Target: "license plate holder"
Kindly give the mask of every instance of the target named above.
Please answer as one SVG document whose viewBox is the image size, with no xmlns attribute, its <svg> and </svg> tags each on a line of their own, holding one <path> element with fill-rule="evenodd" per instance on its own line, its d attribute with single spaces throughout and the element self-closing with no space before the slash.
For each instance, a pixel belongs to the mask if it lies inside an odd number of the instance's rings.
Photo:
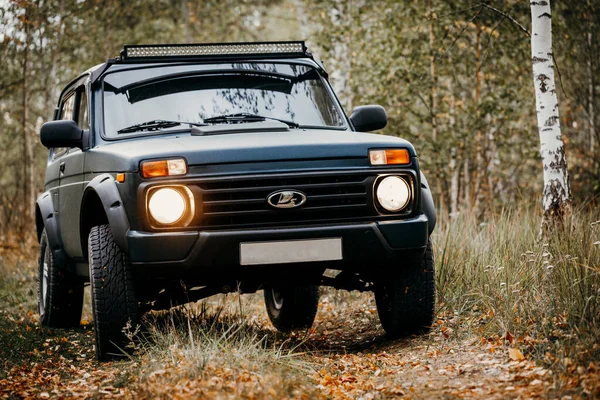
<svg viewBox="0 0 600 400">
<path fill-rule="evenodd" d="M 240 265 L 253 265 L 276 264 L 328 261 L 337 261 L 343 259 L 342 250 L 342 238 L 321 238 L 319 239 L 311 239 L 257 242 L 244 242 L 240 243 Z"/>
</svg>

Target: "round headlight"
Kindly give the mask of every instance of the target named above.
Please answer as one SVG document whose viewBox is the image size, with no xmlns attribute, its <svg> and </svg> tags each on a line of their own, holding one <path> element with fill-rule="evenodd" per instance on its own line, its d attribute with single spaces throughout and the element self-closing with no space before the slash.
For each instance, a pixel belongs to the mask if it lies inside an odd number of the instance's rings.
<svg viewBox="0 0 600 400">
<path fill-rule="evenodd" d="M 392 212 L 400 211 L 406 207 L 410 198 L 410 188 L 407 182 L 402 178 L 395 176 L 388 176 L 381 181 L 377 187 L 376 193 L 379 204 L 386 210 Z"/>
<path fill-rule="evenodd" d="M 184 215 L 186 211 L 186 202 L 182 194 L 177 190 L 170 188 L 161 188 L 154 191 L 151 195 L 148 202 L 148 209 L 153 219 L 160 224 L 167 225 L 173 224 L 180 220 Z"/>
</svg>

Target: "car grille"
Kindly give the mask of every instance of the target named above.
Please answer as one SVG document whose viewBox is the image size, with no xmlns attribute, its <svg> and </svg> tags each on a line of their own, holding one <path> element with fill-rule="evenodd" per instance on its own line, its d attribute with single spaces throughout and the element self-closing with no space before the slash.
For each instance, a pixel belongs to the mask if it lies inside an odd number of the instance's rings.
<svg viewBox="0 0 600 400">
<path fill-rule="evenodd" d="M 357 219 L 376 214 L 368 195 L 374 179 L 374 174 L 367 172 L 346 173 L 277 175 L 256 177 L 240 177 L 198 182 L 202 192 L 202 227 L 279 225 Z M 278 190 L 295 190 L 303 192 L 306 196 L 306 203 L 299 207 L 291 209 L 277 209 L 267 204 L 267 197 Z"/>
</svg>

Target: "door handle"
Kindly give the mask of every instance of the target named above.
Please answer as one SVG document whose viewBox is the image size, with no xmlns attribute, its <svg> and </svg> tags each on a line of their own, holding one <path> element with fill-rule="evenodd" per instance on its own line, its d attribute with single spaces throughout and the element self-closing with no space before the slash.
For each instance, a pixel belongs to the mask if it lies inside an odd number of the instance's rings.
<svg viewBox="0 0 600 400">
<path fill-rule="evenodd" d="M 59 169 L 61 173 L 64 173 L 65 169 L 65 163 L 63 162 L 61 162 L 59 166 Z"/>
</svg>

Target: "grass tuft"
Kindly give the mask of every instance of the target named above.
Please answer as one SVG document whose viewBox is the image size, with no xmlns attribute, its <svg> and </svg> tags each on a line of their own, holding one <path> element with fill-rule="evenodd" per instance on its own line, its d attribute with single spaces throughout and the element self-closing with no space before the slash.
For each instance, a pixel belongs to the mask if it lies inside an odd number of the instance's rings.
<svg viewBox="0 0 600 400">
<path fill-rule="evenodd" d="M 143 367 L 140 379 L 143 387 L 148 389 L 148 394 L 161 394 L 161 387 L 168 387 L 171 393 L 174 381 L 184 385 L 195 384 L 193 392 L 209 396 L 252 396 L 257 393 L 268 393 L 277 397 L 292 397 L 313 391 L 313 384 L 310 378 L 315 372 L 313 366 L 302 357 L 302 342 L 281 340 L 280 335 L 260 324 L 254 319 L 247 319 L 244 315 L 244 307 L 230 295 L 162 312 L 151 313 L 144 318 L 142 330 L 133 338 L 132 345 L 137 348 Z"/>
<path fill-rule="evenodd" d="M 435 234 L 436 243 L 439 304 L 441 312 L 450 312 L 479 326 L 476 330 L 487 335 L 511 335 L 531 339 L 531 352 L 534 357 L 543 358 L 549 350 L 551 354 L 565 350 L 564 343 L 575 342 L 593 348 L 600 335 L 600 211 L 579 211 L 574 214 L 571 229 L 567 232 L 560 232 L 541 241 L 538 236 L 540 216 L 529 208 L 504 211 L 481 224 L 468 216 L 442 221 Z M 597 347 L 594 354 L 597 360 L 598 352 Z"/>
</svg>

